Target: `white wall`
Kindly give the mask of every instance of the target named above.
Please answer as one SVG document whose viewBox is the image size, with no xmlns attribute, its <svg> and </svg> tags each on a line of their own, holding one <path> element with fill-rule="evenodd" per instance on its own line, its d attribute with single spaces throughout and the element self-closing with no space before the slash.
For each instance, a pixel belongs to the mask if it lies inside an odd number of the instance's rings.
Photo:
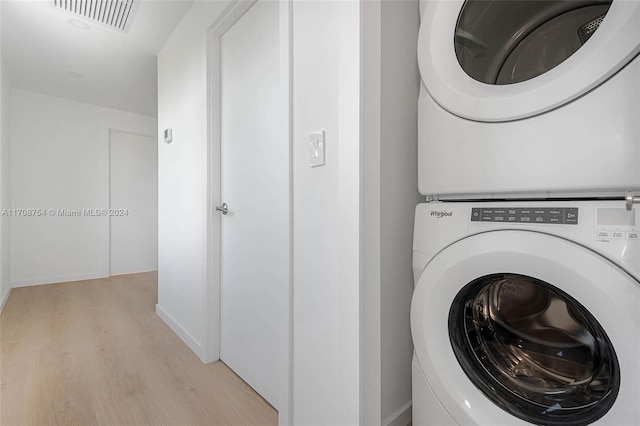
<svg viewBox="0 0 640 426">
<path fill-rule="evenodd" d="M 381 184 L 380 191 L 381 289 L 381 413 L 384 425 L 396 421 L 398 425 L 406 425 L 411 416 L 411 364 L 413 348 L 410 326 L 410 305 L 413 292 L 412 255 L 413 227 L 415 205 L 425 200 L 418 192 L 417 183 L 417 104 L 420 80 L 416 55 L 419 24 L 419 6 L 416 0 L 382 1 L 382 15 L 381 122 Z"/>
<path fill-rule="evenodd" d="M 168 39 L 158 56 L 158 124 L 160 133 L 166 128 L 173 128 L 173 140 L 171 144 L 160 144 L 158 154 L 159 180 L 158 299 L 157 312 L 202 360 L 206 359 L 203 337 L 205 331 L 203 302 L 206 298 L 207 274 L 207 248 L 208 180 L 207 161 L 208 157 L 207 62 L 206 40 L 208 28 L 227 5 L 227 1 L 203 2 L 196 1 Z"/>
<path fill-rule="evenodd" d="M 104 277 L 109 274 L 109 219 L 105 216 L 61 216 L 57 210 L 109 209 L 109 129 L 152 135 L 156 133 L 157 121 L 153 118 L 20 90 L 14 89 L 12 98 L 11 179 L 12 207 L 23 209 L 44 209 L 48 214 L 37 217 L 13 217 L 11 228 L 11 280 L 14 287 Z"/>
<path fill-rule="evenodd" d="M 300 2 L 293 3 L 293 50 L 294 240 L 294 312 L 293 385 L 294 405 L 293 420 L 296 425 L 354 425 L 360 422 L 360 158 L 360 3 L 355 1 L 331 2 Z M 321 129 L 326 131 L 326 166 L 315 168 L 308 167 L 308 134 Z"/>
<path fill-rule="evenodd" d="M 11 87 L 8 76 L 2 63 L 1 40 L 0 41 L 0 210 L 11 208 L 11 188 L 10 190 L 11 176 L 10 158 L 11 152 L 10 148 L 11 128 Z M 11 289 L 10 276 L 10 250 L 11 218 L 8 216 L 0 216 L 0 312 L 8 298 Z M 1 15 L 2 2 L 0 2 L 0 17 Z"/>
<path fill-rule="evenodd" d="M 362 378 L 361 383 L 361 424 L 369 426 L 381 425 L 381 331 L 380 281 L 381 273 L 380 207 L 381 191 L 381 142 L 380 138 L 381 104 L 381 31 L 382 13 L 381 0 L 370 0 L 362 3 L 362 57 L 361 74 L 363 91 L 362 96 L 362 140 L 367 142 L 362 144 L 362 223 L 362 252 L 361 319 L 362 328 L 361 367 Z"/>
<path fill-rule="evenodd" d="M 363 344 L 362 367 L 363 424 L 404 426 L 411 421 L 411 362 L 413 349 L 409 322 L 410 304 L 413 291 L 412 260 L 412 241 L 414 208 L 421 198 L 417 190 L 417 101 L 419 82 L 416 54 L 419 17 L 417 0 L 374 1 L 370 0 L 363 3 L 362 42 L 363 128 L 362 159 L 363 178 L 362 182 L 363 204 L 362 210 L 363 238 L 362 253 L 363 261 L 362 308 Z"/>
</svg>

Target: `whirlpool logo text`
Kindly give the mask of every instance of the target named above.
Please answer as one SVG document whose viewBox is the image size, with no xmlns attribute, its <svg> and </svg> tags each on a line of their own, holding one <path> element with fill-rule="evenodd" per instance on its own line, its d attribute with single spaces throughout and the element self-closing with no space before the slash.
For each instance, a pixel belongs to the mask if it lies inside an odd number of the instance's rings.
<svg viewBox="0 0 640 426">
<path fill-rule="evenodd" d="M 451 211 L 430 211 L 430 215 L 433 216 L 434 216 L 438 219 L 445 217 L 451 217 L 453 212 Z"/>
</svg>

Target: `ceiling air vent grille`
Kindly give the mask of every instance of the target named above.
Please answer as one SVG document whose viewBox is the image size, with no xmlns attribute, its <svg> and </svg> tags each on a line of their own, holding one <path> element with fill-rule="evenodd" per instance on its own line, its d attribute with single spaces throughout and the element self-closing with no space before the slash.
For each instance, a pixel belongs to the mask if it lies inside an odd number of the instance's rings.
<svg viewBox="0 0 640 426">
<path fill-rule="evenodd" d="M 102 24 L 114 29 L 126 32 L 129 28 L 131 22 L 137 5 L 140 0 L 51 0 L 51 5 L 56 8 Z"/>
</svg>

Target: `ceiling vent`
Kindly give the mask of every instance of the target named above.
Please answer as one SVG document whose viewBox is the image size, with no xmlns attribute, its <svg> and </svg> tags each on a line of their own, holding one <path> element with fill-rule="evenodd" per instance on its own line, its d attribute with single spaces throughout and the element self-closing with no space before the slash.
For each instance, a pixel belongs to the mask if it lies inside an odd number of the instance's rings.
<svg viewBox="0 0 640 426">
<path fill-rule="evenodd" d="M 50 0 L 53 7 L 99 23 L 120 31 L 127 32 L 129 28 L 138 4 L 140 0 Z"/>
</svg>

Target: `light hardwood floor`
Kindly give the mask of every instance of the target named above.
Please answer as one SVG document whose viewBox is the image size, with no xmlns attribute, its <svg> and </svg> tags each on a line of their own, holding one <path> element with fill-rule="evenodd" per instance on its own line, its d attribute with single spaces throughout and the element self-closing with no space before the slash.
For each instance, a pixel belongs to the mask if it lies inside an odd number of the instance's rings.
<svg viewBox="0 0 640 426">
<path fill-rule="evenodd" d="M 93 280 L 13 289 L 0 318 L 0 361 L 1 365 L 0 418 L 2 426 L 45 425 L 277 425 L 277 412 L 222 362 L 204 365 L 155 314 L 157 295 L 157 273 L 143 273 Z"/>
</svg>

